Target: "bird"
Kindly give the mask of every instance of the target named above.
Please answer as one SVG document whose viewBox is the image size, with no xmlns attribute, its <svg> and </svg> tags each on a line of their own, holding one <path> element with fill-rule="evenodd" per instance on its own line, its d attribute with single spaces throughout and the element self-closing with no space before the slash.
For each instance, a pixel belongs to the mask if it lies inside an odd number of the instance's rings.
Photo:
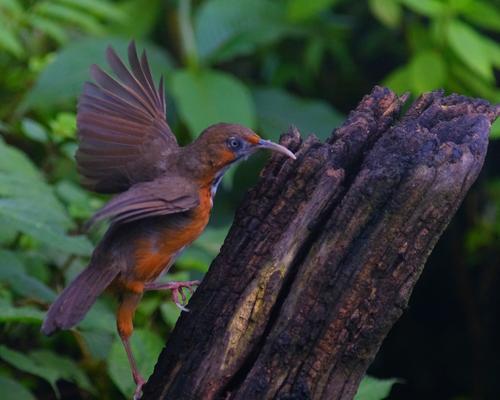
<svg viewBox="0 0 500 400">
<path fill-rule="evenodd" d="M 101 293 L 108 290 L 119 298 L 116 316 L 117 331 L 124 347 L 136 387 L 134 399 L 140 398 L 144 379 L 139 372 L 130 345 L 130 338 L 133 332 L 133 316 L 144 292 L 152 290 L 171 290 L 173 301 L 181 310 L 186 311 L 184 289 L 192 290 L 200 281 L 172 282 L 159 282 L 158 278 L 170 268 L 177 256 L 203 232 L 209 220 L 215 194 L 223 176 L 230 166 L 261 149 L 269 149 L 295 160 L 295 155 L 286 147 L 262 138 L 251 129 L 235 123 L 219 123 L 209 126 L 190 144 L 180 147 L 166 119 L 166 105 L 163 76 L 155 86 L 145 49 L 139 58 L 135 43 L 131 41 L 128 47 L 128 68 L 112 47 L 106 49 L 106 57 L 114 77 L 95 64 L 89 68 L 93 82 L 85 82 L 77 106 L 77 130 L 78 146 L 75 158 L 83 187 L 94 192 L 114 195 L 86 224 L 87 229 L 104 221 L 109 221 L 109 227 L 91 255 L 89 264 L 59 295 L 48 309 L 41 328 L 43 334 L 50 335 L 59 330 L 70 329 L 81 321 Z"/>
</svg>

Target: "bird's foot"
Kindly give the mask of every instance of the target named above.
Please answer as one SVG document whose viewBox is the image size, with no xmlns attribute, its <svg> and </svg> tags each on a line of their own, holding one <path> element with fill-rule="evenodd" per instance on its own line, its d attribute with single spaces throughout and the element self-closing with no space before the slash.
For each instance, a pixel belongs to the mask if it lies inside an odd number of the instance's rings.
<svg viewBox="0 0 500 400">
<path fill-rule="evenodd" d="M 142 396 L 142 388 L 145 383 L 145 382 L 139 375 L 138 379 L 134 379 L 136 380 L 136 385 L 137 385 L 134 393 L 133 400 L 139 400 Z"/>
<path fill-rule="evenodd" d="M 198 279 L 194 281 L 185 281 L 173 282 L 159 283 L 153 282 L 145 284 L 145 290 L 172 290 L 172 298 L 177 307 L 183 311 L 187 312 L 190 310 L 185 307 L 187 301 L 186 295 L 183 290 L 184 288 L 188 289 L 190 293 L 193 293 L 193 286 L 199 286 L 200 282 Z M 179 298 L 180 295 L 181 301 Z"/>
</svg>

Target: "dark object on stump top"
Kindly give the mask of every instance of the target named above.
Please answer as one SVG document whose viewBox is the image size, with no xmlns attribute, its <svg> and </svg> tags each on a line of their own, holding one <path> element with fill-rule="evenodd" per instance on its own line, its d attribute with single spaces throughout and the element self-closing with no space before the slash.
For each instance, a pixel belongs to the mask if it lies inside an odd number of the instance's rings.
<svg viewBox="0 0 500 400">
<path fill-rule="evenodd" d="M 418 99 L 399 121 L 399 114 L 405 100 L 384 88 L 376 87 L 325 144 L 312 136 L 303 141 L 298 131 L 292 128 L 281 140 L 297 154 L 299 160 L 283 162 L 280 156 L 274 156 L 265 169 L 259 182 L 246 196 L 222 249 L 190 303 L 191 312 L 181 316 L 144 391 L 143 399 L 351 399 L 387 333 L 406 307 L 412 290 L 432 249 L 479 173 L 486 153 L 490 127 L 500 110 L 484 101 L 456 95 L 446 96 L 441 92 L 429 93 Z"/>
</svg>

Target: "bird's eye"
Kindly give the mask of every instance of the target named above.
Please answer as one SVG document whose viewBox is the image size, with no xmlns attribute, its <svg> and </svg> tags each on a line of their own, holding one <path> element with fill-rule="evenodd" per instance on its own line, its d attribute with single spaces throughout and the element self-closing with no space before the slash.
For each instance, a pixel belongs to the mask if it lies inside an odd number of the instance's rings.
<svg viewBox="0 0 500 400">
<path fill-rule="evenodd" d="M 238 150 L 242 147 L 242 143 L 240 139 L 233 137 L 232 137 L 228 139 L 227 142 L 228 147 L 232 150 Z"/>
</svg>

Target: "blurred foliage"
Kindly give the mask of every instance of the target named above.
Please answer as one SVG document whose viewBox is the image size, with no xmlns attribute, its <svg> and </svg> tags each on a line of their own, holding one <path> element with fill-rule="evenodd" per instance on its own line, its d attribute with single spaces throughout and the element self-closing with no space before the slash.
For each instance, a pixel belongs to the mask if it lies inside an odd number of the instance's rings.
<svg viewBox="0 0 500 400">
<path fill-rule="evenodd" d="M 82 225 L 106 200 L 79 187 L 75 166 L 76 100 L 92 62 L 105 67 L 104 49 L 111 44 L 123 57 L 129 39 L 137 39 L 139 49 L 146 48 L 156 80 L 165 75 L 169 122 L 183 144 L 191 141 L 208 125 L 221 121 L 242 123 L 275 140 L 292 123 L 302 131 L 326 138 L 342 121 L 345 115 L 374 84 L 382 83 L 401 93 L 408 91 L 415 95 L 438 87 L 499 102 L 498 73 L 500 66 L 500 9 L 497 0 L 370 0 L 352 3 L 346 0 L 206 0 L 202 1 L 118 0 L 0 0 L 0 213 L 0 316 L 2 343 L 0 350 L 0 388 L 6 399 L 90 398 L 113 399 L 129 397 L 134 388 L 123 349 L 115 331 L 114 302 L 104 294 L 78 328 L 45 339 L 38 331 L 48 305 L 62 288 L 85 266 L 93 246 L 103 232 L 80 233 Z M 247 187 L 255 180 L 263 159 L 258 157 L 228 174 L 218 195 L 213 222 L 199 240 L 181 256 L 167 279 L 201 279 L 225 237 L 236 205 Z M 141 370 L 148 377 L 164 341 L 180 313 L 164 293 L 147 293 L 138 310 L 132 343 Z M 496 178 L 486 183 L 486 207 L 470 225 L 465 236 L 465 247 L 472 264 L 480 264 L 485 248 L 489 257 L 500 239 L 500 171 Z M 395 380 L 364 379 L 356 399 L 381 399 L 387 396 Z M 491 137 L 500 137 L 500 124 L 496 123 Z"/>
</svg>

